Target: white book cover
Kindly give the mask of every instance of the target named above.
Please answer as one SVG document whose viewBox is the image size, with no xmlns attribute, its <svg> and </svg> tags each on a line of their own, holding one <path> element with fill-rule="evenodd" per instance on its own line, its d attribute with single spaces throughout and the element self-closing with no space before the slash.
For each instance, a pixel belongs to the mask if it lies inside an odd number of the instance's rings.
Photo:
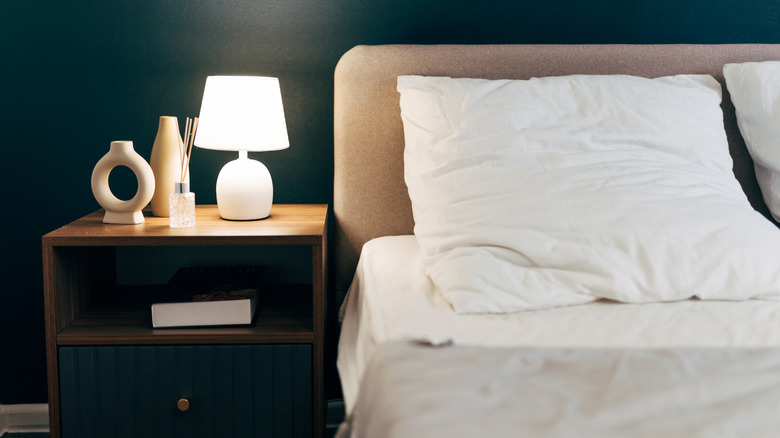
<svg viewBox="0 0 780 438">
<path fill-rule="evenodd" d="M 251 325 L 258 303 L 258 294 L 263 270 L 263 266 L 249 266 L 247 267 L 188 267 L 179 269 L 166 286 L 165 291 L 151 307 L 153 328 L 235 325 Z"/>
<path fill-rule="evenodd" d="M 156 303 L 152 305 L 152 320 L 154 328 L 169 327 L 182 327 L 228 325 L 248 325 L 252 323 L 257 304 L 256 290 L 245 290 L 254 292 L 250 298 L 238 299 L 227 299 L 212 301 L 175 302 L 165 303 Z"/>
</svg>

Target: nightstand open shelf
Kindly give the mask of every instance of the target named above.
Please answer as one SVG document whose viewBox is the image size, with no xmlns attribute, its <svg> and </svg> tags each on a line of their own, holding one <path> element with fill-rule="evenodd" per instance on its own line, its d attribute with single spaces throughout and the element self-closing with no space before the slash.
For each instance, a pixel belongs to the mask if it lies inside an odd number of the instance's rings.
<svg viewBox="0 0 780 438">
<path fill-rule="evenodd" d="M 277 397 L 284 399 L 279 406 L 287 405 L 295 398 L 296 412 L 287 415 L 276 411 L 265 423 L 284 419 L 288 425 L 260 424 L 249 436 L 256 435 L 271 426 L 279 436 L 321 436 L 324 430 L 324 398 L 323 384 L 327 205 L 275 205 L 269 218 L 257 221 L 228 221 L 220 219 L 216 206 L 198 206 L 196 226 L 172 230 L 167 219 L 147 216 L 145 222 L 137 225 L 111 225 L 102 223 L 102 211 L 95 212 L 43 236 L 44 279 L 51 437 L 87 434 L 93 427 L 90 415 L 70 418 L 73 408 L 60 405 L 60 398 L 68 403 L 80 403 L 80 386 L 70 381 L 61 381 L 61 370 L 67 369 L 67 379 L 116 378 L 115 386 L 126 380 L 114 355 L 128 355 L 136 361 L 159 357 L 156 349 L 170 346 L 175 350 L 159 350 L 159 354 L 188 355 L 194 350 L 181 350 L 187 346 L 195 348 L 224 347 L 216 350 L 196 350 L 213 358 L 215 364 L 230 360 L 236 354 L 251 354 L 241 348 L 252 348 L 252 362 L 259 370 L 277 369 L 281 377 L 263 385 L 277 385 L 262 402 L 257 396 L 255 403 L 266 404 Z M 147 251 L 169 247 L 205 247 L 261 246 L 287 246 L 310 247 L 311 267 L 311 284 L 263 284 L 256 316 L 252 326 L 179 328 L 152 328 L 150 306 L 163 285 L 117 285 L 117 247 L 145 247 Z M 186 422 L 186 430 L 197 428 L 203 412 L 190 413 L 189 419 L 178 414 L 170 418 L 172 431 Z M 179 382 L 182 394 L 213 384 L 196 380 Z M 138 421 L 112 414 L 102 420 L 129 427 Z M 168 413 L 167 398 L 156 394 L 145 394 L 163 404 L 161 411 Z M 176 376 L 174 372 L 155 362 L 156 374 Z M 213 400 L 193 401 L 193 406 L 210 406 Z M 88 395 L 88 399 L 115 396 L 98 393 Z M 105 383 L 99 384 L 82 386 L 98 391 Z M 103 362 L 83 358 L 105 356 Z M 253 418 L 261 412 L 255 410 L 250 424 L 258 423 Z M 110 369 L 97 369 L 97 362 Z M 182 364 L 179 358 L 169 363 Z M 287 375 L 295 369 L 298 374 Z"/>
<path fill-rule="evenodd" d="M 256 318 L 251 326 L 175 328 L 152 328 L 150 310 L 152 299 L 145 299 L 96 305 L 85 310 L 57 334 L 57 345 L 64 345 L 201 344 L 230 342 L 235 344 L 248 343 L 314 343 L 311 301 L 311 284 L 296 285 L 267 285 L 259 300 Z M 161 286 L 148 286 L 141 293 L 135 288 L 117 288 L 134 290 L 117 291 L 116 295 L 154 295 L 150 290 L 161 290 Z"/>
</svg>

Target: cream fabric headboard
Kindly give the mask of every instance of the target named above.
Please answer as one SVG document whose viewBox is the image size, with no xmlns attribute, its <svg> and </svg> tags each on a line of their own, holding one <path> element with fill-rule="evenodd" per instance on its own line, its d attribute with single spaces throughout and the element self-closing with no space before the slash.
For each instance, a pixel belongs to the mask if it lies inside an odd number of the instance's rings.
<svg viewBox="0 0 780 438">
<path fill-rule="evenodd" d="M 626 74 L 649 77 L 686 73 L 712 74 L 724 87 L 724 117 L 736 175 L 754 207 L 769 218 L 756 181 L 752 163 L 736 125 L 735 114 L 723 81 L 722 65 L 734 62 L 780 60 L 780 45 L 510 45 L 458 46 L 389 45 L 385 46 L 357 46 L 343 55 L 335 70 L 334 145 L 335 284 L 339 301 L 351 281 L 362 245 L 372 238 L 385 235 L 412 234 L 414 225 L 410 203 L 403 177 L 403 132 L 396 82 L 396 76 L 409 74 L 496 79 L 517 79 L 575 74 Z"/>
</svg>

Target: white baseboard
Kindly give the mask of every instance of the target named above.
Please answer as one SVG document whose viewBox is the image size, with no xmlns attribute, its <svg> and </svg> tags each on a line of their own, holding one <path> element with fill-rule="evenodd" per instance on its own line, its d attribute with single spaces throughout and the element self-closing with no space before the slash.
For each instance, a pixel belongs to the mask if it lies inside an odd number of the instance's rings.
<svg viewBox="0 0 780 438">
<path fill-rule="evenodd" d="M 16 405 L 0 405 L 0 437 L 7 432 L 20 433 L 49 432 L 48 404 L 18 404 Z"/>
</svg>

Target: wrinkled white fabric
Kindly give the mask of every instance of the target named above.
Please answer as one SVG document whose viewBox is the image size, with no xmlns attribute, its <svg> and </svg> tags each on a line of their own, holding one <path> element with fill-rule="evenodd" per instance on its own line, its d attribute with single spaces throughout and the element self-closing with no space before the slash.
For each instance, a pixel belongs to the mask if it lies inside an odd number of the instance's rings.
<svg viewBox="0 0 780 438">
<path fill-rule="evenodd" d="M 627 76 L 573 76 L 526 80 L 493 80 L 411 76 L 398 77 L 405 142 L 405 177 L 413 207 L 415 230 L 429 276 L 457 313 L 503 313 L 587 303 L 602 298 L 634 303 L 681 300 L 688 298 L 742 300 L 751 298 L 780 299 L 780 230 L 752 209 L 734 176 L 723 124 L 720 85 L 709 75 L 685 75 L 651 79 Z"/>
<path fill-rule="evenodd" d="M 780 221 L 780 61 L 768 61 L 733 64 L 726 64 L 723 69 L 725 79 L 736 113 L 739 128 L 755 166 L 756 176 L 765 202 L 776 220 Z"/>
<path fill-rule="evenodd" d="M 695 299 L 666 303 L 629 304 L 603 300 L 583 305 L 499 315 L 465 315 L 457 314 L 426 275 L 418 244 L 414 236 L 387 236 L 369 241 L 363 248 L 354 279 L 341 309 L 342 322 L 337 363 L 347 410 L 351 411 L 354 406 L 363 373 L 375 353 L 383 343 L 396 340 L 424 338 L 453 341 L 455 345 L 502 347 L 517 346 L 550 347 L 600 347 L 623 348 L 648 347 L 757 347 L 780 346 L 780 302 L 755 300 L 739 301 L 707 301 Z"/>
<path fill-rule="evenodd" d="M 647 438 L 776 437 L 780 427 L 780 349 L 701 348 L 605 349 L 445 347 L 436 349 L 402 342 L 388 342 L 380 348 L 368 368 L 356 407 L 342 431 L 342 437 L 427 438 L 491 437 L 578 438 Z"/>
</svg>

